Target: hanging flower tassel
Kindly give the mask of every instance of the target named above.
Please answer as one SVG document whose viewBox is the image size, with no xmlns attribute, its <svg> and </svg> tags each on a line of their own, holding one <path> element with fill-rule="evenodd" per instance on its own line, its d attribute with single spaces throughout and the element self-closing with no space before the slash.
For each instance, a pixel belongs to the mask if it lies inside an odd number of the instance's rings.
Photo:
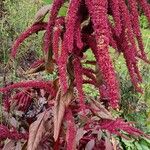
<svg viewBox="0 0 150 150">
<path fill-rule="evenodd" d="M 97 45 L 98 61 L 99 69 L 101 70 L 102 76 L 107 85 L 109 97 L 109 101 L 110 105 L 114 108 L 117 108 L 119 105 L 118 101 L 119 103 L 120 96 L 119 89 L 117 81 L 111 59 L 110 58 L 108 50 L 109 42 L 109 33 L 107 21 L 107 5 L 108 5 L 106 0 L 104 1 L 100 0 L 92 1 L 86 0 L 88 9 L 90 14 L 92 18 L 93 26 L 95 33 L 96 41 Z"/>
<path fill-rule="evenodd" d="M 21 43 L 27 38 L 34 33 L 37 33 L 38 31 L 45 30 L 47 26 L 47 23 L 41 22 L 43 23 L 38 23 L 33 25 L 30 27 L 20 35 L 14 43 L 12 47 L 11 54 L 12 57 L 15 58 L 17 53 L 17 51 Z"/>
</svg>

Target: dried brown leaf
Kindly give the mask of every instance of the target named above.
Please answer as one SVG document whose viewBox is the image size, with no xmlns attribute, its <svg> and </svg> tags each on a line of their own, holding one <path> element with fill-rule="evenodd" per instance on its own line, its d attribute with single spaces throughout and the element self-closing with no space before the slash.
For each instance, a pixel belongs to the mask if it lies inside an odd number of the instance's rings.
<svg viewBox="0 0 150 150">
<path fill-rule="evenodd" d="M 60 90 L 59 89 L 59 78 L 55 79 L 53 82 L 53 86 L 56 91 Z"/>
<path fill-rule="evenodd" d="M 15 141 L 11 140 L 8 140 L 4 146 L 5 147 L 1 150 L 15 150 Z"/>
<path fill-rule="evenodd" d="M 82 128 L 80 128 L 77 130 L 76 139 L 76 144 L 79 145 L 79 142 L 80 140 L 84 135 L 87 131 Z"/>
<path fill-rule="evenodd" d="M 105 138 L 105 150 L 113 150 L 113 147 L 111 143 L 110 137 L 110 133 L 108 132 L 106 132 L 107 137 L 106 135 Z"/>
<path fill-rule="evenodd" d="M 65 111 L 65 105 L 61 99 L 61 91 L 59 90 L 57 94 L 55 103 L 54 108 L 54 116 L 53 114 L 54 118 L 54 140 L 57 141 L 59 135 L 60 129 L 64 115 Z"/>
<path fill-rule="evenodd" d="M 45 70 L 45 65 L 43 64 L 40 65 L 35 68 L 32 68 L 28 70 L 24 73 L 24 75 L 37 73 Z"/>
<path fill-rule="evenodd" d="M 11 125 L 16 128 L 17 126 L 18 128 L 19 123 L 14 117 L 10 117 L 9 120 L 10 125 Z"/>
<path fill-rule="evenodd" d="M 92 99 L 91 99 L 93 103 L 92 102 L 90 106 L 92 106 L 90 107 L 94 110 L 93 114 L 94 113 L 99 117 L 105 119 L 111 119 L 112 121 L 113 118 L 110 112 L 100 103 Z"/>
<path fill-rule="evenodd" d="M 55 104 L 54 109 L 54 138 L 56 142 L 57 140 L 59 135 L 60 129 L 63 119 L 65 111 L 65 110 L 68 106 L 70 103 L 70 102 L 73 98 L 73 93 L 72 89 L 70 89 L 63 95 L 61 95 L 61 93 L 60 88 L 57 93 Z"/>
<path fill-rule="evenodd" d="M 46 5 L 44 6 L 38 10 L 35 16 L 35 20 L 34 23 L 42 22 L 46 14 L 50 11 L 52 6 L 50 5 Z"/>
<path fill-rule="evenodd" d="M 21 150 L 27 150 L 27 143 L 26 141 L 23 145 Z"/>
<path fill-rule="evenodd" d="M 27 146 L 27 150 L 36 150 L 36 149 L 38 146 L 42 138 L 42 137 L 46 132 L 45 124 L 48 119 L 50 116 L 51 111 L 49 110 L 48 112 L 47 110 L 45 111 L 44 112 L 40 114 L 36 121 L 31 124 L 29 130 L 29 138 Z"/>
<path fill-rule="evenodd" d="M 99 142 L 102 138 L 102 135 L 103 133 L 100 129 L 97 134 L 97 139 Z"/>
<path fill-rule="evenodd" d="M 97 81 L 98 86 L 100 86 L 103 82 L 102 75 L 99 69 L 98 64 L 96 64 L 95 73 Z"/>
<path fill-rule="evenodd" d="M 21 148 L 22 146 L 20 141 L 19 140 L 16 144 L 15 150 L 21 150 Z"/>
<path fill-rule="evenodd" d="M 109 140 L 106 136 L 105 138 L 105 150 L 113 150 L 112 143 L 111 145 L 110 138 Z"/>
<path fill-rule="evenodd" d="M 93 150 L 93 149 L 95 145 L 95 140 L 93 139 L 89 141 L 86 145 L 85 150 Z"/>
<path fill-rule="evenodd" d="M 113 136 L 111 141 L 112 141 L 113 150 L 117 150 L 117 142 L 115 138 Z"/>
</svg>

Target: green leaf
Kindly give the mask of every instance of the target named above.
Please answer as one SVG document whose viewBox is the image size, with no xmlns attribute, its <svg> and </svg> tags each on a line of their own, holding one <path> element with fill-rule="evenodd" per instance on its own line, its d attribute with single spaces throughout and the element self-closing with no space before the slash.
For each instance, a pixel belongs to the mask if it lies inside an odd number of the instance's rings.
<svg viewBox="0 0 150 150">
<path fill-rule="evenodd" d="M 147 142 L 149 145 L 150 147 L 150 139 L 143 137 L 143 140 Z"/>
<path fill-rule="evenodd" d="M 44 0 L 42 1 L 46 4 L 51 4 L 53 0 Z"/>
<path fill-rule="evenodd" d="M 150 148 L 150 144 L 145 141 L 147 140 L 142 140 L 141 139 L 140 144 L 143 149 L 144 150 L 149 150 Z"/>
<path fill-rule="evenodd" d="M 62 7 L 59 11 L 59 16 L 65 16 L 67 12 L 67 8 L 66 7 Z"/>
<path fill-rule="evenodd" d="M 135 142 L 135 147 L 136 145 L 137 150 L 143 150 L 141 146 L 138 142 Z"/>
<path fill-rule="evenodd" d="M 125 140 L 127 139 L 122 138 L 122 140 L 126 147 L 131 148 L 135 147 L 134 146 L 134 139 L 130 140 Z"/>
<path fill-rule="evenodd" d="M 149 150 L 149 147 L 146 145 L 141 145 L 142 149 L 143 150 Z"/>
</svg>

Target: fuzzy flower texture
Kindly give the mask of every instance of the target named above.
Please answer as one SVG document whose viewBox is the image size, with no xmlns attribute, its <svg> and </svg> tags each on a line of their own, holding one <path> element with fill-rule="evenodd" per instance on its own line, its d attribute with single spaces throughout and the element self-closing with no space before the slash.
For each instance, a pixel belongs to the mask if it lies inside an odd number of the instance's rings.
<svg viewBox="0 0 150 150">
<path fill-rule="evenodd" d="M 150 22 L 150 6 L 146 0 L 129 0 L 128 2 L 125 0 L 71 0 L 67 1 L 63 0 L 53 0 L 52 6 L 49 12 L 49 17 L 48 22 L 36 22 L 19 36 L 12 47 L 12 57 L 15 58 L 19 47 L 22 42 L 32 34 L 45 29 L 45 33 L 43 39 L 43 52 L 46 57 L 43 63 L 50 64 L 49 68 L 54 65 L 57 70 L 58 74 L 59 83 L 58 87 L 49 84 L 37 82 L 29 82 L 31 83 L 29 87 L 35 87 L 35 85 L 44 89 L 54 97 L 55 93 L 61 92 L 61 95 L 64 95 L 73 88 L 76 92 L 76 98 L 79 109 L 83 116 L 87 113 L 87 105 L 85 101 L 85 94 L 83 90 L 83 84 L 90 84 L 99 91 L 99 101 L 105 105 L 106 109 L 109 108 L 118 109 L 120 104 L 119 102 L 121 97 L 120 92 L 119 82 L 117 78 L 112 59 L 109 52 L 110 47 L 114 48 L 119 54 L 122 53 L 133 85 L 137 92 L 143 92 L 140 86 L 142 79 L 138 66 L 138 62 L 140 59 L 148 63 L 150 63 L 146 55 L 144 48 L 139 21 L 139 7 L 142 9 L 146 17 Z M 117 129 L 118 120 L 108 121 L 103 121 L 98 125 L 110 132 L 110 133 L 115 134 L 119 132 L 115 131 L 115 125 Z M 6 88 L 0 89 L 0 92 L 5 93 L 13 88 L 17 88 L 27 86 L 27 83 L 21 83 L 14 86 L 12 85 Z M 65 105 L 65 116 L 71 115 L 69 120 L 74 120 L 73 114 L 69 106 L 73 100 L 65 103 L 69 103 L 69 105 Z M 135 129 L 134 132 L 129 132 L 134 128 L 128 129 L 129 124 L 122 121 L 120 121 L 123 125 L 122 130 L 133 134 L 138 131 L 137 135 L 142 133 Z M 59 11 L 67 2 L 68 6 L 66 16 L 59 16 Z M 93 61 L 87 60 L 84 53 L 91 50 L 95 58 Z M 75 132 L 72 128 L 75 124 L 68 121 L 68 130 Z M 93 66 L 90 68 L 85 67 L 84 63 L 88 63 Z M 114 125 L 114 130 L 112 130 L 110 124 Z M 68 131 L 66 136 L 71 137 L 71 136 Z M 72 147 L 67 149 L 73 149 Z M 70 139 L 74 142 L 72 138 Z"/>
</svg>

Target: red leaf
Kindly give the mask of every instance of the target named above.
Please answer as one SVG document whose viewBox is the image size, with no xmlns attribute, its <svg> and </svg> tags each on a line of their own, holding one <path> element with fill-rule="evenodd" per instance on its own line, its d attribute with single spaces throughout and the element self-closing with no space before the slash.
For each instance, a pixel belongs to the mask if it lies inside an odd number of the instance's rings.
<svg viewBox="0 0 150 150">
<path fill-rule="evenodd" d="M 47 129 L 45 128 L 45 124 L 47 120 L 48 120 L 50 116 L 51 110 L 47 111 L 45 111 L 39 115 L 39 116 L 36 121 L 31 124 L 29 130 L 29 138 L 27 148 L 27 150 L 36 150 L 43 136 L 46 132 Z"/>
<path fill-rule="evenodd" d="M 8 140 L 4 146 L 2 150 L 14 150 L 15 148 L 15 141 L 11 140 Z"/>
<path fill-rule="evenodd" d="M 56 142 L 57 140 L 59 135 L 60 129 L 63 119 L 65 111 L 65 110 L 68 106 L 70 103 L 70 102 L 73 98 L 73 93 L 72 89 L 70 89 L 63 95 L 61 95 L 61 93 L 60 88 L 57 93 L 55 104 L 54 109 L 54 138 Z"/>
</svg>

